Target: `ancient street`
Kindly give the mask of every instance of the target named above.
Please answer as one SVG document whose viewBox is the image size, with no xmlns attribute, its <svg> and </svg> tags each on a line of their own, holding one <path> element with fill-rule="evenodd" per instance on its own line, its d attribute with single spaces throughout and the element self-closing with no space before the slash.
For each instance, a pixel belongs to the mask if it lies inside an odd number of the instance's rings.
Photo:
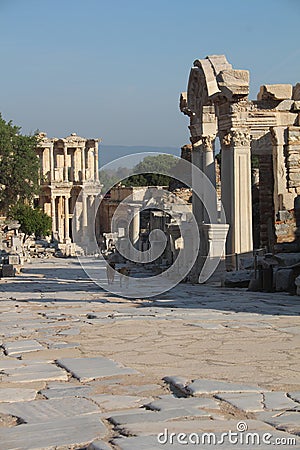
<svg viewBox="0 0 300 450">
<path fill-rule="evenodd" d="M 64 259 L 55 258 L 26 265 L 21 276 L 0 280 L 0 327 L 2 351 L 0 358 L 1 381 L 0 394 L 0 449 L 119 449 L 123 450 L 197 448 L 191 441 L 186 446 L 176 440 L 178 434 L 213 432 L 217 437 L 230 430 L 247 433 L 236 425 L 245 424 L 249 432 L 270 433 L 272 443 L 279 438 L 283 448 L 300 448 L 300 443 L 287 440 L 300 434 L 300 391 L 298 350 L 300 341 L 299 314 L 300 310 L 299 297 L 283 293 L 269 294 L 182 283 L 173 290 L 152 299 L 129 300 L 106 292 L 88 279 L 76 258 Z M 243 448 L 224 441 L 220 448 Z M 164 442 L 166 431 L 177 436 Z M 270 448 L 267 443 L 245 448 Z"/>
</svg>

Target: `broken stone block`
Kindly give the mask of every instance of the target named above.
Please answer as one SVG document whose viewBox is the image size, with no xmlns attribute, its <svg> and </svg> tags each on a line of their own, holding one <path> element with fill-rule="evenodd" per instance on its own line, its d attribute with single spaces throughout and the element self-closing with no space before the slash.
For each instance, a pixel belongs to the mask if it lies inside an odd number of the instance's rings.
<svg viewBox="0 0 300 450">
<path fill-rule="evenodd" d="M 264 85 L 260 87 L 260 92 L 258 93 L 257 100 L 279 100 L 292 99 L 292 94 L 293 88 L 291 84 L 274 84 L 272 85 Z"/>
<path fill-rule="evenodd" d="M 226 287 L 235 288 L 246 288 L 249 286 L 250 280 L 254 278 L 254 271 L 252 270 L 239 270 L 241 271 L 237 271 L 227 272 L 224 277 L 222 281 L 222 285 Z"/>
<path fill-rule="evenodd" d="M 294 284 L 293 269 L 280 269 L 275 272 L 275 290 L 278 292 L 290 291 L 294 286 Z"/>
</svg>

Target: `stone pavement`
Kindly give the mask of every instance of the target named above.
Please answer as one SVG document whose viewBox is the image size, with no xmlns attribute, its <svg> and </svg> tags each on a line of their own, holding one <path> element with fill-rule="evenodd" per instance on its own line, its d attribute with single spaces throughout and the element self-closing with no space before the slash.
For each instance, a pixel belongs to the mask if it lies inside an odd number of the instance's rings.
<svg viewBox="0 0 300 450">
<path fill-rule="evenodd" d="M 0 326 L 1 342 L 0 365 L 0 450 L 25 449 L 100 449 L 139 450 L 193 448 L 256 449 L 280 447 L 300 449 L 300 391 L 299 358 L 300 331 L 299 320 L 300 298 L 282 294 L 249 293 L 244 290 L 232 290 L 209 286 L 179 285 L 171 291 L 152 299 L 129 300 L 105 292 L 87 278 L 76 259 L 55 259 L 31 263 L 18 278 L 0 280 Z M 235 444 L 226 434 L 231 430 L 234 434 Z"/>
</svg>

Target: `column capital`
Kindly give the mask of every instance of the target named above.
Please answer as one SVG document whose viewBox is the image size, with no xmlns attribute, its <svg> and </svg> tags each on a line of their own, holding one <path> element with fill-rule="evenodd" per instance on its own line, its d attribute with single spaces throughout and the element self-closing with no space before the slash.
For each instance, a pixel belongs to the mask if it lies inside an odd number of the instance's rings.
<svg viewBox="0 0 300 450">
<path fill-rule="evenodd" d="M 232 130 L 221 132 L 220 133 L 220 137 L 221 143 L 223 147 L 228 147 L 233 146 L 238 147 L 249 146 L 251 141 L 251 137 L 248 129 L 241 129 L 237 130 Z"/>
</svg>

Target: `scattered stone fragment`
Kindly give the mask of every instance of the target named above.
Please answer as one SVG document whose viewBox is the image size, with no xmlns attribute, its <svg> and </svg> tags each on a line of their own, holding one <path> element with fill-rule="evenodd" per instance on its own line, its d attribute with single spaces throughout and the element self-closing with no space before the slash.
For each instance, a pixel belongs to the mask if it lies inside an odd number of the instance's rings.
<svg viewBox="0 0 300 450">
<path fill-rule="evenodd" d="M 96 357 L 94 358 L 65 358 L 57 360 L 57 364 L 61 367 L 65 369 L 80 381 L 84 382 L 93 380 L 99 378 L 105 377 L 109 377 L 122 374 L 134 374 L 138 373 L 133 369 L 127 368 L 109 359 L 102 357 Z"/>
</svg>

